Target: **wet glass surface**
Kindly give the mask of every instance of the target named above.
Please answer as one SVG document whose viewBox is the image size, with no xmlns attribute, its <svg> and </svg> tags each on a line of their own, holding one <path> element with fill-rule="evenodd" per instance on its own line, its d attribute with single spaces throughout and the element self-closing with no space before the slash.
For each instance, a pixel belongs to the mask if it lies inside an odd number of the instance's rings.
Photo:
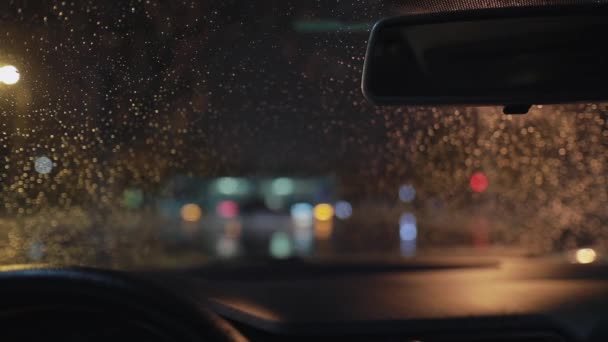
<svg viewBox="0 0 608 342">
<path fill-rule="evenodd" d="M 591 246 L 601 251 L 606 243 L 608 128 L 605 103 L 533 107 L 527 116 L 503 116 L 500 108 L 440 107 L 371 107 L 362 97 L 359 84 L 369 27 L 378 18 L 403 13 L 399 5 L 381 1 L 331 2 L 259 1 L 139 1 L 115 2 L 88 1 L 41 4 L 20 1 L 1 4 L 0 65 L 0 264 L 40 262 L 92 265 L 117 268 L 196 265 L 215 258 L 270 255 L 275 257 L 349 255 L 374 253 L 411 256 L 431 246 L 438 254 L 452 246 L 468 246 L 482 251 L 493 246 L 517 247 L 537 253 Z"/>
</svg>

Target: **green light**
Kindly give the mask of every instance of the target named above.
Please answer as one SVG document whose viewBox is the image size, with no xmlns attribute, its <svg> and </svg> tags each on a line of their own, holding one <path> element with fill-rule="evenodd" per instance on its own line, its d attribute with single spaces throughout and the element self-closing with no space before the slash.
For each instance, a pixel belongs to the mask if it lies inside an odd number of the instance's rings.
<svg viewBox="0 0 608 342">
<path fill-rule="evenodd" d="M 143 192 L 139 189 L 126 189 L 123 193 L 123 203 L 127 208 L 131 209 L 135 209 L 139 208 L 143 201 Z"/>
<path fill-rule="evenodd" d="M 288 235 L 284 232 L 276 232 L 271 236 L 270 247 L 270 253 L 273 257 L 283 259 L 281 258 L 286 258 L 290 256 L 292 252 L 292 244 Z"/>
<path fill-rule="evenodd" d="M 242 178 L 227 177 L 223 177 L 215 180 L 215 189 L 219 194 L 231 196 L 238 195 L 238 196 L 247 194 L 250 190 L 250 185 L 247 180 Z"/>
<path fill-rule="evenodd" d="M 229 177 L 226 177 L 218 179 L 217 184 L 217 188 L 219 193 L 226 195 L 233 195 L 237 193 L 238 191 L 239 186 L 239 182 L 237 179 Z"/>
<path fill-rule="evenodd" d="M 289 195 L 293 193 L 295 187 L 294 182 L 292 179 L 286 178 L 278 178 L 273 181 L 271 187 L 273 193 L 279 196 L 284 196 Z"/>
</svg>

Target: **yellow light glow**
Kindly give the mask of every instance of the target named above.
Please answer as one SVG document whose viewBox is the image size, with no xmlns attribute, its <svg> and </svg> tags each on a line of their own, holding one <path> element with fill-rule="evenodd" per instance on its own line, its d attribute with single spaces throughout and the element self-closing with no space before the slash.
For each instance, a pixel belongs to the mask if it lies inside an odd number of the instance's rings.
<svg viewBox="0 0 608 342">
<path fill-rule="evenodd" d="M 327 221 L 331 220 L 334 214 L 334 209 L 332 205 L 323 203 L 325 204 L 319 204 L 314 207 L 314 215 L 315 219 L 322 221 Z"/>
<path fill-rule="evenodd" d="M 193 222 L 199 221 L 202 216 L 202 211 L 200 207 L 196 204 L 189 203 L 191 204 L 186 204 L 181 208 L 180 212 L 181 216 L 184 221 Z"/>
<path fill-rule="evenodd" d="M 11 85 L 15 84 L 20 80 L 20 76 L 19 72 L 17 68 L 11 65 L 5 65 L 7 66 L 0 67 L 0 82 L 5 84 L 7 85 Z"/>
<path fill-rule="evenodd" d="M 587 264 L 592 263 L 596 260 L 597 256 L 596 252 L 591 248 L 584 248 L 577 250 L 575 255 L 576 259 L 577 262 L 581 264 Z"/>
</svg>

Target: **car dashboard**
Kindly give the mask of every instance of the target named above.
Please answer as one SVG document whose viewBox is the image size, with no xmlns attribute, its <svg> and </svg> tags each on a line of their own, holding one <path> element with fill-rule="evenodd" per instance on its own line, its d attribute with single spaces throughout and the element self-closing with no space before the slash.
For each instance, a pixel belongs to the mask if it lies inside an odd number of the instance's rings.
<svg viewBox="0 0 608 342">
<path fill-rule="evenodd" d="M 220 266 L 191 270 L 127 273 L 78 268 L 16 267 L 4 270 L 0 277 L 4 296 L 0 321 L 7 336 L 14 338 L 59 337 L 68 341 L 80 339 L 105 340 L 112 338 L 144 339 L 151 341 L 308 341 L 312 339 L 319 341 L 449 341 L 502 342 L 605 341 L 607 334 L 603 319 L 608 309 L 608 271 L 603 265 L 577 265 L 537 258 L 514 258 L 494 261 L 458 260 L 433 260 L 392 263 L 349 263 L 282 262 L 270 267 L 265 264 Z M 22 329 L 21 326 L 36 326 L 40 329 Z"/>
</svg>

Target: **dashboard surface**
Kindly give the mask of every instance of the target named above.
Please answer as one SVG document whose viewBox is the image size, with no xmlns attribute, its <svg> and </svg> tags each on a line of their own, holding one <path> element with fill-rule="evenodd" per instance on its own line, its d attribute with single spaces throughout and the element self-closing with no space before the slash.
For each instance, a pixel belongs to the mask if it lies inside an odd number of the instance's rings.
<svg viewBox="0 0 608 342">
<path fill-rule="evenodd" d="M 492 262 L 469 261 L 440 268 L 435 263 L 406 265 L 389 270 L 372 271 L 362 268 L 337 266 L 328 268 L 323 272 L 309 272 L 299 270 L 297 265 L 265 271 L 253 268 L 237 272 L 216 273 L 210 272 L 193 277 L 182 283 L 182 289 L 191 294 L 195 300 L 211 307 L 216 313 L 240 325 L 271 333 L 299 335 L 401 333 L 409 334 L 512 331 L 531 332 L 552 332 L 568 340 L 585 340 L 602 326 L 602 318 L 608 310 L 608 273 L 603 265 L 576 265 L 531 258 L 513 258 Z"/>
<path fill-rule="evenodd" d="M 324 340 L 378 341 L 523 342 L 608 341 L 608 331 L 605 317 L 608 310 L 608 267 L 600 264 L 578 265 L 542 258 L 506 258 L 491 260 L 449 258 L 445 260 L 417 260 L 393 262 L 327 262 L 293 261 L 253 264 L 223 264 L 191 270 L 140 272 L 127 273 L 78 268 L 29 267 L 0 270 L 4 298 L 0 306 L 0 326 L 11 328 L 14 337 L 52 334 L 63 337 L 68 330 L 67 342 L 91 335 L 93 330 L 100 329 L 109 340 L 130 330 L 133 335 L 147 334 L 160 341 L 197 341 L 201 340 L 234 342 L 291 340 L 295 341 Z M 44 329 L 19 329 L 19 322 L 39 322 Z M 124 329 L 109 330 L 117 321 L 126 324 Z"/>
</svg>

